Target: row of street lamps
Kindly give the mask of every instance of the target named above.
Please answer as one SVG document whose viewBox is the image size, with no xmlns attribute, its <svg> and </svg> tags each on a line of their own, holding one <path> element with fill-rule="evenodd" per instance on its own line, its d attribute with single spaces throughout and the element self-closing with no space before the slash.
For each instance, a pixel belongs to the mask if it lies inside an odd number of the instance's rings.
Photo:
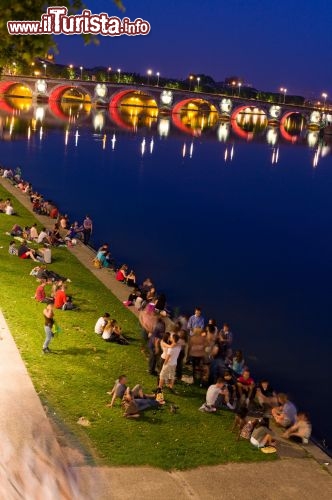
<svg viewBox="0 0 332 500">
<path fill-rule="evenodd" d="M 283 95 L 283 103 L 285 103 L 286 94 L 288 89 L 284 87 L 280 87 L 280 91 Z M 233 87 L 238 86 L 238 95 L 240 98 L 240 92 L 242 84 L 241 82 L 236 83 L 234 80 L 232 83 Z M 153 74 L 152 70 L 148 68 L 147 73 L 147 84 L 150 85 L 150 78 Z M 328 95 L 325 91 L 321 95 L 324 100 L 324 105 L 323 109 L 327 108 L 326 107 L 326 102 Z M 192 83 L 195 77 L 191 74 L 189 77 L 189 91 L 191 91 Z M 201 78 L 196 76 L 197 84 L 197 91 L 201 90 L 200 89 L 200 82 Z M 44 74 L 45 78 L 47 75 L 47 64 L 43 62 Z M 121 79 L 121 69 L 119 68 L 117 69 L 118 77 L 118 84 Z M 110 73 L 113 69 L 109 66 L 107 70 L 108 77 L 108 81 L 110 81 Z M 81 81 L 83 78 L 83 66 L 79 66 Z M 156 72 L 157 81 L 156 86 L 159 86 L 160 74 L 159 72 Z M 70 64 L 68 69 L 72 70 L 74 66 Z M 16 67 L 16 62 L 12 62 L 13 66 Z M 36 63 L 31 63 L 32 67 Z"/>
</svg>

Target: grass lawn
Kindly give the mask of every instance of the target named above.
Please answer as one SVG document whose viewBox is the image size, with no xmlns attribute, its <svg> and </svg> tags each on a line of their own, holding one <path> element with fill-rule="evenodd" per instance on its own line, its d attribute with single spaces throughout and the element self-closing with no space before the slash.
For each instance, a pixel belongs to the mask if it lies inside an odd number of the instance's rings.
<svg viewBox="0 0 332 500">
<path fill-rule="evenodd" d="M 94 463 L 109 465 L 149 465 L 167 469 L 182 469 L 211 464 L 217 464 L 232 461 L 263 461 L 276 459 L 274 455 L 266 455 L 255 449 L 246 441 L 238 441 L 230 431 L 234 414 L 224 411 L 217 414 L 203 414 L 197 410 L 204 400 L 204 391 L 196 386 L 177 385 L 178 395 L 165 394 L 167 404 L 160 411 L 144 413 L 139 420 L 128 420 L 123 418 L 119 400 L 112 410 L 105 406 L 109 399 L 106 393 L 113 385 L 115 379 L 122 373 L 127 374 L 130 387 L 139 382 L 148 392 L 155 388 L 156 382 L 147 372 L 147 362 L 140 348 L 140 329 L 137 319 L 65 248 L 52 249 L 53 261 L 49 268 L 71 279 L 67 289 L 81 309 L 77 311 L 56 311 L 55 318 L 63 330 L 51 343 L 52 354 L 45 355 L 41 352 L 44 335 L 42 310 L 45 306 L 32 299 L 37 284 L 35 278 L 29 275 L 35 264 L 30 260 L 22 260 L 8 254 L 8 245 L 11 237 L 5 234 L 16 222 L 22 226 L 30 225 L 35 221 L 34 217 L 15 200 L 12 201 L 19 216 L 8 216 L 0 213 L 0 306 L 42 401 L 56 417 L 57 421 L 73 435 Z M 94 334 L 94 322 L 105 310 L 118 320 L 125 334 L 132 338 L 131 346 L 122 346 L 106 343 Z M 91 427 L 82 427 L 76 423 L 82 415 L 91 422 Z M 169 411 L 171 402 L 180 408 L 175 415 Z M 10 195 L 0 185 L 0 198 L 6 198 Z"/>
</svg>

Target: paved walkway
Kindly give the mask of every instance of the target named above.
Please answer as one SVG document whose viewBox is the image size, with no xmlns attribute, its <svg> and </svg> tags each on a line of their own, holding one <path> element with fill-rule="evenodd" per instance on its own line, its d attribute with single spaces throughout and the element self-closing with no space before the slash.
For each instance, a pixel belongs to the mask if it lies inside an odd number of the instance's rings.
<svg viewBox="0 0 332 500">
<path fill-rule="evenodd" d="M 175 471 L 167 472 L 149 467 L 91 467 L 86 465 L 84 459 L 48 419 L 4 319 L 0 312 L 0 499 L 11 500 L 63 500 L 128 500 L 169 500 L 177 497 L 194 500 L 199 499 L 270 500 L 310 500 L 318 498 L 323 500 L 332 498 L 332 484 L 331 465 L 324 465 L 332 460 L 312 444 L 305 449 L 282 442 L 279 447 L 281 459 L 270 463 L 231 464 L 200 468 L 183 472 Z M 126 299 L 127 289 L 115 281 L 113 273 L 95 269 L 91 271 L 122 300 Z M 71 251 L 91 270 L 92 251 L 80 244 Z M 31 208 L 26 196 L 1 178 L 1 183 L 28 208 Z M 47 217 L 37 217 L 43 225 L 49 226 L 51 222 Z"/>
</svg>

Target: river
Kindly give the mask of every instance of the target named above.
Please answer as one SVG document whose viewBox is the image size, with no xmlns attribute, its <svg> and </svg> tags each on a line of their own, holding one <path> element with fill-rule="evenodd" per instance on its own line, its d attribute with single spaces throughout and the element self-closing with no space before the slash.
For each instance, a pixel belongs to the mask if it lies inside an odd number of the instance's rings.
<svg viewBox="0 0 332 500">
<path fill-rule="evenodd" d="M 114 258 L 120 263 L 126 263 L 135 270 L 141 280 L 149 274 L 159 290 L 165 292 L 171 306 L 190 314 L 196 304 L 201 306 L 205 317 L 229 322 L 235 338 L 235 346 L 242 348 L 248 365 L 256 378 L 268 377 L 277 389 L 289 393 L 299 408 L 309 411 L 318 441 L 332 445 L 332 433 L 329 417 L 331 388 L 328 367 L 331 361 L 332 205 L 332 158 L 329 145 L 303 131 L 296 141 L 289 141 L 273 129 L 245 139 L 232 132 L 228 136 L 213 122 L 209 129 L 187 134 L 162 118 L 133 131 L 120 130 L 114 123 L 101 131 L 89 124 L 60 124 L 49 127 L 24 119 L 10 131 L 10 118 L 2 115 L 1 164 L 22 168 L 23 175 L 36 189 L 57 202 L 72 220 L 82 220 L 87 212 L 94 221 L 94 245 L 109 241 Z"/>
</svg>

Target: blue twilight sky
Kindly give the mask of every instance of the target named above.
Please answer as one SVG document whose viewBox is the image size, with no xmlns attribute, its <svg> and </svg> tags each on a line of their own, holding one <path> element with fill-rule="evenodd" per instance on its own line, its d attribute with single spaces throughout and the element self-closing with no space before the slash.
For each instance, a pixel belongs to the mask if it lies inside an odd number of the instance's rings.
<svg viewBox="0 0 332 500">
<path fill-rule="evenodd" d="M 58 36 L 60 54 L 56 57 L 59 62 L 86 66 L 103 65 L 124 71 L 145 73 L 149 68 L 166 76 L 184 78 L 191 73 L 203 73 L 211 75 L 218 82 L 228 76 L 239 75 L 255 87 L 273 91 L 284 85 L 292 93 L 309 95 L 313 92 L 319 95 L 324 91 L 332 96 L 332 67 L 330 60 L 332 45 L 332 0 L 123 0 L 126 7 L 126 14 L 132 21 L 139 16 L 151 23 L 151 32 L 148 36 L 126 37 L 101 37 L 100 46 L 85 46 L 79 36 Z M 86 5 L 95 13 L 107 12 L 111 15 L 124 16 L 111 0 L 85 0 Z"/>
</svg>

